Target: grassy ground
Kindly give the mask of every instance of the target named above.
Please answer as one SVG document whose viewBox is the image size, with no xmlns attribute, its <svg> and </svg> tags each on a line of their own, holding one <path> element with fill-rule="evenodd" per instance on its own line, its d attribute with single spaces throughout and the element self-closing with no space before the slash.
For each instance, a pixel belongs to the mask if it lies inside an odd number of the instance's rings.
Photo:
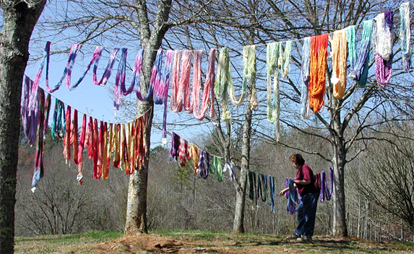
<svg viewBox="0 0 414 254">
<path fill-rule="evenodd" d="M 46 253 L 88 253 L 86 252 L 81 252 L 83 248 L 87 249 L 96 245 L 102 242 L 110 241 L 123 236 L 123 232 L 107 231 L 93 231 L 79 234 L 57 235 L 46 235 L 30 237 L 15 237 L 15 253 L 39 253 L 37 254 Z"/>
<path fill-rule="evenodd" d="M 241 254 L 253 253 L 257 254 L 266 253 L 385 253 L 414 253 L 414 244 L 397 242 L 376 242 L 353 238 L 336 238 L 329 236 L 315 236 L 312 242 L 303 243 L 295 240 L 286 240 L 284 236 L 279 236 L 263 234 L 233 234 L 225 232 L 183 231 L 163 231 L 153 232 L 149 235 L 131 236 L 123 236 L 122 232 L 94 232 L 82 233 L 82 234 L 27 237 L 16 237 L 15 253 L 138 253 L 236 253 Z"/>
</svg>

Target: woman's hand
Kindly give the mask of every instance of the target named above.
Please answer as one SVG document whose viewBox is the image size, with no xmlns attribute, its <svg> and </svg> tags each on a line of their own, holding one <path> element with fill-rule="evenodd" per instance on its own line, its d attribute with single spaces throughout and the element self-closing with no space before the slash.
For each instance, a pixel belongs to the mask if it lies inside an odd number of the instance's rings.
<svg viewBox="0 0 414 254">
<path fill-rule="evenodd" d="M 286 188 L 282 190 L 281 190 L 279 194 L 281 196 L 283 196 L 289 189 L 290 188 Z"/>
</svg>

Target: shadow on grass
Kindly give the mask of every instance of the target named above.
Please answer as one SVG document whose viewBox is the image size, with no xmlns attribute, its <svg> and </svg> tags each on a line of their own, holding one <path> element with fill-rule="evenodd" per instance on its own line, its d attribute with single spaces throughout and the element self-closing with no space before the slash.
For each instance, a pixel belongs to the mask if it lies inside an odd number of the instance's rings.
<svg viewBox="0 0 414 254">
<path fill-rule="evenodd" d="M 246 242 L 238 242 L 234 245 L 239 247 L 254 246 L 283 246 L 287 248 L 292 248 L 303 247 L 311 249 L 317 249 L 323 252 L 354 252 L 375 253 L 381 251 L 386 251 L 388 250 L 374 249 L 367 249 L 359 247 L 355 242 L 347 240 L 337 239 L 316 239 L 307 242 L 303 242 L 295 240 L 281 239 L 275 239 L 277 240 L 263 241 L 257 241 L 253 240 Z"/>
<path fill-rule="evenodd" d="M 19 241 L 25 242 L 26 241 L 47 241 L 58 242 L 72 240 L 77 240 L 83 238 L 87 238 L 100 240 L 105 239 L 113 239 L 121 237 L 123 233 L 119 231 L 89 231 L 91 232 L 87 232 L 78 234 L 67 234 L 45 235 L 36 236 L 24 237 L 16 237 L 16 240 Z"/>
</svg>

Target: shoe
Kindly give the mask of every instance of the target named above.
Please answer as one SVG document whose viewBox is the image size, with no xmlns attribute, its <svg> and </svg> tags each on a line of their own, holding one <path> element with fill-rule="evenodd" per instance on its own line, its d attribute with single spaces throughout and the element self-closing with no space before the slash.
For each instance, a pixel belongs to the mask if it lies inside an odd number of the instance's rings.
<svg viewBox="0 0 414 254">
<path fill-rule="evenodd" d="M 302 235 L 301 237 L 297 238 L 297 241 L 304 242 L 308 242 L 312 240 L 311 237 L 311 236 Z"/>
<path fill-rule="evenodd" d="M 287 240 L 296 239 L 301 237 L 302 236 L 295 233 L 294 234 L 286 237 Z"/>
</svg>

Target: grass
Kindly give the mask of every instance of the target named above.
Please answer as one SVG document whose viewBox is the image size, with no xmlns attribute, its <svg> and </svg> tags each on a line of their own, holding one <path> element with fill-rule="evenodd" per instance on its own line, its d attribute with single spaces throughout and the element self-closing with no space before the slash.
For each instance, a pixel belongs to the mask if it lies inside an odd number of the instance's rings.
<svg viewBox="0 0 414 254">
<path fill-rule="evenodd" d="M 402 242 L 378 242 L 352 238 L 336 238 L 328 236 L 316 236 L 313 242 L 301 243 L 294 240 L 286 240 L 284 236 L 265 234 L 235 234 L 220 231 L 178 230 L 156 230 L 141 238 L 132 236 L 122 237 L 124 232 L 116 231 L 93 231 L 79 234 L 61 235 L 50 235 L 27 237 L 16 237 L 15 253 L 104 253 L 131 253 L 163 252 L 191 251 L 183 253 L 194 253 L 202 251 L 221 253 L 258 253 L 262 254 L 287 252 L 294 253 L 384 253 L 414 253 L 414 243 Z M 177 246 L 171 246 L 171 238 L 181 243 Z"/>
<path fill-rule="evenodd" d="M 81 233 L 77 234 L 55 235 L 46 235 L 26 237 L 15 237 L 15 253 L 64 253 L 72 253 L 65 250 L 75 249 L 82 245 L 86 248 L 91 245 L 115 239 L 121 237 L 124 233 L 120 231 L 91 231 L 89 232 Z"/>
</svg>

